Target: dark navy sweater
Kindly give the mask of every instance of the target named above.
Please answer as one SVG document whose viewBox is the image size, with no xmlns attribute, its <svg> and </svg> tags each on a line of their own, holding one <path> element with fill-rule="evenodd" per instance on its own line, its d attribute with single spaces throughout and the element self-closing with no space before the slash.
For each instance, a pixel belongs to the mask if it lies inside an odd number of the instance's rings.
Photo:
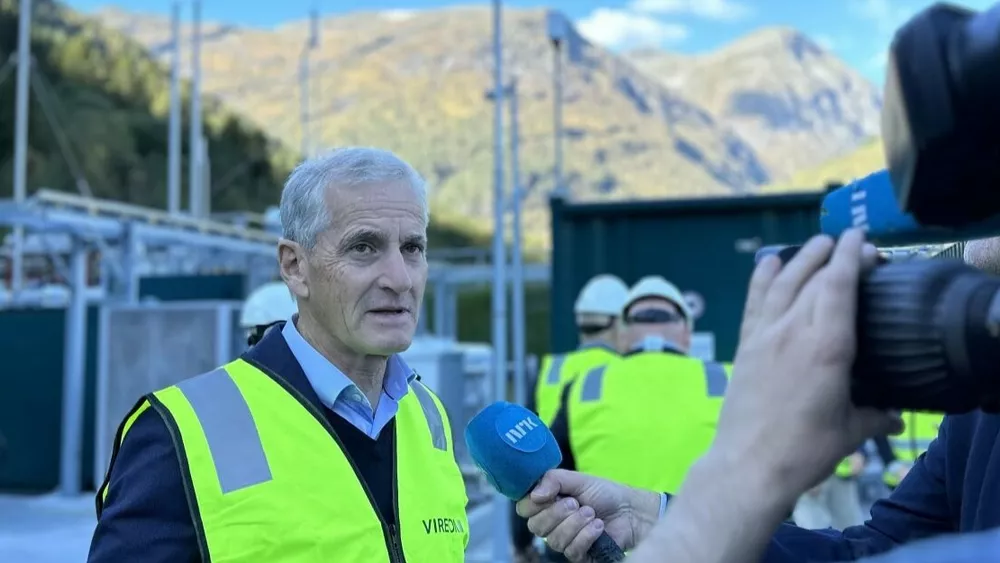
<svg viewBox="0 0 1000 563">
<path fill-rule="evenodd" d="M 849 528 L 842 532 L 804 530 L 788 524 L 781 526 L 768 548 L 761 563 L 821 563 L 853 560 L 888 551 L 899 545 L 927 537 L 959 532 L 971 532 L 1000 527 L 1000 415 L 988 415 L 977 411 L 966 415 L 945 417 L 937 438 L 924 455 L 920 457 L 904 480 L 889 498 L 877 502 L 872 509 L 871 519 L 863 525 Z M 1000 561 L 1000 553 L 982 553 L 982 563 Z"/>
</svg>

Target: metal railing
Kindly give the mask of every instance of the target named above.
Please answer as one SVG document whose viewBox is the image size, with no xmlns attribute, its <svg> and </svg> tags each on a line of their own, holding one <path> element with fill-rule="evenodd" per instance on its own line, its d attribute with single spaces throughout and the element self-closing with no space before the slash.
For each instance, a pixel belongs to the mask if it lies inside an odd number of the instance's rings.
<svg viewBox="0 0 1000 563">
<path fill-rule="evenodd" d="M 182 215 L 174 215 L 162 210 L 120 202 L 93 198 L 45 189 L 41 189 L 30 198 L 31 205 L 46 209 L 71 210 L 91 216 L 115 219 L 125 222 L 132 221 L 144 224 L 175 228 L 181 230 L 221 236 L 262 243 L 276 243 L 278 237 L 264 230 L 252 228 L 243 228 L 223 222 Z"/>
</svg>

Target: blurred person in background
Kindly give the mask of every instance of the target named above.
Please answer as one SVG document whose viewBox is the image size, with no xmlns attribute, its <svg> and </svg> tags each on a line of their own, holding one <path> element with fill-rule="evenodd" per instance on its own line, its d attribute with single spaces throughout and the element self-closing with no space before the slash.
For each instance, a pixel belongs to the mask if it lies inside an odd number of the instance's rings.
<svg viewBox="0 0 1000 563">
<path fill-rule="evenodd" d="M 534 392 L 529 395 L 526 407 L 536 413 L 543 422 L 550 426 L 558 408 L 562 390 L 580 374 L 619 358 L 620 314 L 630 289 L 620 278 L 609 274 L 599 274 L 588 281 L 578 295 L 574 305 L 575 324 L 578 330 L 578 349 L 562 354 L 550 354 L 545 356 L 534 384 Z M 522 519 L 512 510 L 512 536 L 515 558 L 520 562 L 538 561 L 539 554 L 533 545 L 533 536 L 527 528 L 526 521 Z"/>
<path fill-rule="evenodd" d="M 427 277 L 426 253 L 428 214 L 425 183 L 412 167 L 388 151 L 346 147 L 300 164 L 287 179 L 280 201 L 282 236 L 277 247 L 281 275 L 299 307 L 292 320 L 270 330 L 237 361 L 143 397 L 120 426 L 107 476 L 97 495 L 98 522 L 88 559 L 91 563 L 222 561 L 237 563 L 325 561 L 463 562 L 468 536 L 465 485 L 454 457 L 448 419 L 439 400 L 398 355 L 411 345 Z"/>
<path fill-rule="evenodd" d="M 815 529 L 833 528 L 840 530 L 863 523 L 865 515 L 861 506 L 861 499 L 858 478 L 864 470 L 867 463 L 867 454 L 862 447 L 841 461 L 830 476 L 817 486 L 808 491 L 800 497 L 793 511 L 792 517 L 796 525 L 804 528 Z"/>
<path fill-rule="evenodd" d="M 528 405 L 545 423 L 550 425 L 558 409 L 561 390 L 578 375 L 599 365 L 603 365 L 619 356 L 620 314 L 630 288 L 621 280 L 611 274 L 601 274 L 590 279 L 579 293 L 574 305 L 575 323 L 577 327 L 579 344 L 578 349 L 562 354 L 550 354 L 544 358 L 534 386 L 533 401 Z"/>
<path fill-rule="evenodd" d="M 631 289 L 622 307 L 622 341 L 628 343 L 628 350 L 619 361 L 594 368 L 580 376 L 564 390 L 552 430 L 563 453 L 563 469 L 573 469 L 643 489 L 676 492 L 691 465 L 710 447 L 728 382 L 727 368 L 722 364 L 704 361 L 687 355 L 691 345 L 693 321 L 687 302 L 677 287 L 659 275 L 641 278 Z M 549 553 L 549 559 L 556 560 L 555 554 Z"/>
<path fill-rule="evenodd" d="M 254 290 L 246 299 L 241 310 L 240 325 L 246 331 L 248 339 L 248 345 L 252 346 L 261 340 L 269 329 L 283 322 L 290 320 L 297 311 L 297 307 L 285 282 L 275 281 L 261 286 Z"/>
<path fill-rule="evenodd" d="M 927 450 L 932 442 L 937 436 L 944 418 L 943 414 L 906 411 L 902 414 L 906 425 L 905 433 L 887 439 L 891 448 L 891 459 L 886 463 L 883 478 L 885 484 L 890 491 L 896 489 L 917 461 Z"/>
</svg>

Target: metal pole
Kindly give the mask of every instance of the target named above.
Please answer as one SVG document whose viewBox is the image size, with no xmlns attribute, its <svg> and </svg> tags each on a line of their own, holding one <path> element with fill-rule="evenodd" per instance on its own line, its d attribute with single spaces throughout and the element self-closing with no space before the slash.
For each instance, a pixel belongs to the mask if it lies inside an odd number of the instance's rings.
<svg viewBox="0 0 1000 563">
<path fill-rule="evenodd" d="M 564 183 L 563 152 L 563 54 L 561 41 L 553 41 L 553 137 L 554 144 L 553 187 L 555 195 L 566 196 Z"/>
<path fill-rule="evenodd" d="M 70 273 L 71 299 L 65 314 L 65 338 L 62 422 L 59 493 L 67 496 L 78 495 L 81 491 L 82 451 L 82 431 L 84 415 L 86 322 L 87 310 L 87 274 L 88 248 L 83 242 L 77 239 L 73 243 Z"/>
<path fill-rule="evenodd" d="M 447 318 L 448 304 L 447 300 L 448 296 L 448 286 L 446 282 L 442 281 L 435 281 L 433 285 L 434 305 L 434 320 L 433 327 L 435 335 L 443 338 L 448 336 L 448 324 L 449 320 Z"/>
<path fill-rule="evenodd" d="M 201 170 L 200 189 L 199 215 L 206 218 L 210 217 L 211 211 L 211 164 L 210 145 L 206 136 L 202 135 L 200 143 L 201 152 L 201 156 L 199 160 L 199 169 Z"/>
<path fill-rule="evenodd" d="M 172 47 L 170 97 L 170 110 L 168 140 L 168 194 L 167 209 L 170 214 L 178 214 L 180 210 L 181 186 L 181 152 L 182 148 L 181 97 L 180 87 L 181 77 L 180 71 L 181 63 L 181 36 L 180 32 L 181 8 L 179 0 L 175 0 L 172 7 Z"/>
<path fill-rule="evenodd" d="M 503 93 L 502 0 L 492 0 L 494 76 L 494 211 L 492 309 L 492 336 L 494 351 L 494 400 L 498 401 L 507 399 L 507 362 L 506 255 L 504 238 L 506 207 L 505 203 L 503 118 L 504 112 Z M 504 563 L 509 561 L 509 548 L 510 542 L 509 523 L 510 500 L 496 492 L 494 499 L 493 546 L 493 563 Z"/>
<path fill-rule="evenodd" d="M 32 0 L 20 0 L 19 9 L 19 25 L 18 29 L 15 124 L 13 188 L 15 204 L 23 203 L 27 196 L 27 172 L 29 117 L 29 106 L 31 66 L 31 48 L 30 44 L 32 11 Z M 15 302 L 19 299 L 23 284 L 23 245 L 24 231 L 22 226 L 16 225 L 13 231 L 13 247 L 11 269 L 11 289 L 12 297 Z"/>
<path fill-rule="evenodd" d="M 128 221 L 123 226 L 123 240 L 120 246 L 123 265 L 120 283 L 120 296 L 126 303 L 137 303 L 139 299 L 139 280 L 138 267 L 139 257 L 138 238 L 136 234 L 136 227 L 134 221 Z"/>
<path fill-rule="evenodd" d="M 519 115 L 517 78 L 511 80 L 509 92 L 510 130 L 510 168 L 512 191 L 511 199 L 512 219 L 511 291 L 512 295 L 512 346 L 514 365 L 515 402 L 524 405 L 526 400 L 526 334 L 523 255 L 522 250 L 522 220 L 521 216 L 523 195 L 519 167 Z"/>
<path fill-rule="evenodd" d="M 302 159 L 308 159 L 311 154 L 311 143 L 309 125 L 309 103 L 310 99 L 309 92 L 309 49 L 307 46 L 303 51 L 300 60 L 299 77 L 300 99 L 300 150 Z"/>
<path fill-rule="evenodd" d="M 309 130 L 310 147 L 311 152 L 307 156 L 312 157 L 318 155 L 320 151 L 320 135 L 317 135 L 315 130 L 316 124 L 311 114 L 311 99 L 312 89 L 319 85 L 319 80 L 323 77 L 317 76 L 316 85 L 311 74 L 311 52 L 319 47 L 320 33 L 320 25 L 319 10 L 315 1 L 310 11 L 310 30 L 308 50 L 307 61 L 305 70 L 306 74 L 306 86 L 308 94 L 307 107 L 309 109 L 307 126 Z"/>
<path fill-rule="evenodd" d="M 202 122 L 201 97 L 201 0 L 192 0 L 192 50 L 191 54 L 192 74 L 191 108 L 189 138 L 189 212 L 193 215 L 198 215 L 202 194 L 202 173 L 200 169 L 201 139 L 203 133 Z"/>
</svg>

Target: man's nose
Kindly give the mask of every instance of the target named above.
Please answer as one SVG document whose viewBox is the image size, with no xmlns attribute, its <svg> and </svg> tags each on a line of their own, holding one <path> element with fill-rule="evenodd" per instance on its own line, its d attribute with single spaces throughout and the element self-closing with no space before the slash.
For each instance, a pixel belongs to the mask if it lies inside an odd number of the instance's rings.
<svg viewBox="0 0 1000 563">
<path fill-rule="evenodd" d="M 405 258 L 401 252 L 397 250 L 386 254 L 380 264 L 381 270 L 379 280 L 379 286 L 384 289 L 390 290 L 397 294 L 401 294 L 410 290 L 413 286 L 412 278 L 410 269 Z"/>
</svg>

